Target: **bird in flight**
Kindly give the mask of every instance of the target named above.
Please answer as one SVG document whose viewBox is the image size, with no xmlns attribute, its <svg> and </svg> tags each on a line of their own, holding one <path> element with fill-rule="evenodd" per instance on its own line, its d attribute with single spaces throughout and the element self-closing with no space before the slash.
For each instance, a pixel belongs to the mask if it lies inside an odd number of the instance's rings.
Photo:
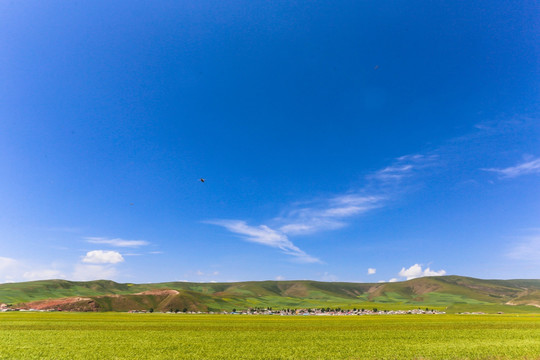
<svg viewBox="0 0 540 360">
<path fill-rule="evenodd" d="M 375 70 L 379 69 L 379 65 L 377 65 L 374 67 L 374 71 Z"/>
<path fill-rule="evenodd" d="M 204 178 L 200 178 L 200 180 L 203 184 L 205 181 L 205 179 Z"/>
</svg>

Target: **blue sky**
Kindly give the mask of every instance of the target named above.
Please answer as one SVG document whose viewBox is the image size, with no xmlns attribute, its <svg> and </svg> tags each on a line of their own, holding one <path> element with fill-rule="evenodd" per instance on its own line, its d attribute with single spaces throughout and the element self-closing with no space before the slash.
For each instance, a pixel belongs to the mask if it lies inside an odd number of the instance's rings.
<svg viewBox="0 0 540 360">
<path fill-rule="evenodd" d="M 403 280 L 420 276 L 454 274 L 486 278 L 540 278 L 540 225 L 539 10 L 534 1 L 382 1 L 136 1 L 51 1 L 0 2 L 0 282 L 53 278 L 80 280 L 104 278 L 127 282 L 303 279 L 370 282 Z"/>
</svg>

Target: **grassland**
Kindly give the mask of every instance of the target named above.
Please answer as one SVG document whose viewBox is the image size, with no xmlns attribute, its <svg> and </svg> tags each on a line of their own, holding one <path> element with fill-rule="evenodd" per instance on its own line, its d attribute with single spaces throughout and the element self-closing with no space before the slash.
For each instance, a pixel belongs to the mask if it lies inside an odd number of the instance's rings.
<svg viewBox="0 0 540 360">
<path fill-rule="evenodd" d="M 134 314 L 106 313 L 2 313 L 0 317 L 0 359 L 235 359 L 540 359 L 540 315 L 417 315 L 333 317 L 305 317 L 218 315 Z"/>
</svg>

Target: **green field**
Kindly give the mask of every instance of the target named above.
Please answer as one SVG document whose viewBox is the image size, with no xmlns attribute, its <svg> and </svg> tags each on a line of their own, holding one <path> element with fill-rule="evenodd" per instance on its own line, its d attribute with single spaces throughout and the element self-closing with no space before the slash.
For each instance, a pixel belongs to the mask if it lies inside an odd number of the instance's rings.
<svg viewBox="0 0 540 360">
<path fill-rule="evenodd" d="M 0 359 L 296 359 L 540 359 L 540 315 L 414 315 L 329 317 L 305 316 L 286 317 L 280 316 L 141 314 L 98 313 L 0 313 Z"/>
</svg>

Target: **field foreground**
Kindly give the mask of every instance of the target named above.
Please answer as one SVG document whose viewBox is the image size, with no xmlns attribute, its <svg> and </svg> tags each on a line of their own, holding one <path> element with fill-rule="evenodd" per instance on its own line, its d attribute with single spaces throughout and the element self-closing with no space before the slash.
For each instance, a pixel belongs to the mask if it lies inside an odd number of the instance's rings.
<svg viewBox="0 0 540 360">
<path fill-rule="evenodd" d="M 540 315 L 410 315 L 337 317 L 306 317 L 219 315 L 136 314 L 99 313 L 15 313 L 0 313 L 0 359 L 377 359 L 540 359 Z"/>
</svg>

